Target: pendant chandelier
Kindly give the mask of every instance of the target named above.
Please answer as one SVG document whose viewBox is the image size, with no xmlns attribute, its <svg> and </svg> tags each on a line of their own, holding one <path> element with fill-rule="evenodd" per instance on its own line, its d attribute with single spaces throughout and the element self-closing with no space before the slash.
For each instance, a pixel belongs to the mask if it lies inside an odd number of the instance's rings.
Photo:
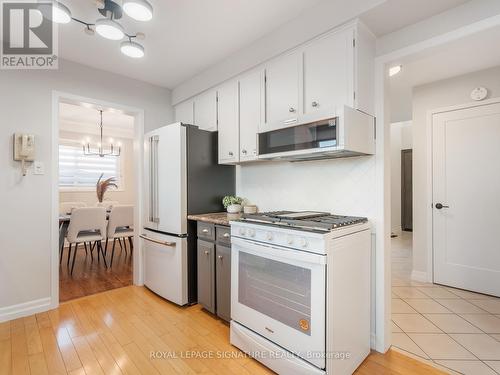
<svg viewBox="0 0 500 375">
<path fill-rule="evenodd" d="M 120 156 L 121 152 L 121 148 L 120 144 L 116 147 L 111 139 L 109 146 L 109 150 L 105 151 L 103 145 L 103 111 L 99 109 L 100 115 L 100 125 L 99 123 L 100 131 L 100 141 L 97 146 L 97 150 L 95 151 L 91 147 L 90 142 L 83 142 L 83 152 L 85 156 L 97 156 L 101 157 L 110 156 L 116 157 Z"/>
<path fill-rule="evenodd" d="M 146 0 L 94 0 L 98 11 L 102 17 L 97 19 L 94 23 L 89 23 L 73 17 L 70 9 L 59 1 L 55 0 L 49 0 L 49 2 L 39 6 L 40 10 L 45 17 L 55 23 L 65 24 L 74 21 L 83 25 L 85 33 L 92 36 L 95 32 L 104 38 L 117 41 L 122 41 L 119 48 L 124 55 L 134 58 L 142 58 L 145 54 L 145 48 L 135 40 L 142 40 L 146 37 L 144 33 L 128 34 L 123 27 L 118 21 L 123 17 L 123 13 L 135 20 L 140 21 L 150 21 L 153 16 L 153 6 Z"/>
</svg>

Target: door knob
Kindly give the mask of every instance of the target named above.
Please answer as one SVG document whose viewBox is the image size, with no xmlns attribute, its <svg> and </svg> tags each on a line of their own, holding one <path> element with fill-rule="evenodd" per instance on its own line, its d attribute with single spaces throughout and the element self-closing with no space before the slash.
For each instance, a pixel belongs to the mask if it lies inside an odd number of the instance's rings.
<svg viewBox="0 0 500 375">
<path fill-rule="evenodd" d="M 448 205 L 444 205 L 441 203 L 436 203 L 435 207 L 440 210 L 444 208 L 449 208 L 449 206 Z"/>
</svg>

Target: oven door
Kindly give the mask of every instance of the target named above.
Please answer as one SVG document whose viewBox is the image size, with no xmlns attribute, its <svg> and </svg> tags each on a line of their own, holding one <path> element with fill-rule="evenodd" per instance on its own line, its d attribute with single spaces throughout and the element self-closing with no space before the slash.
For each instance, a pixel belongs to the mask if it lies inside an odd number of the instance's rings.
<svg viewBox="0 0 500 375">
<path fill-rule="evenodd" d="M 231 285 L 232 319 L 316 366 L 325 369 L 325 310 L 326 288 L 326 256 L 256 242 L 233 237 L 232 246 L 232 268 Z"/>
</svg>

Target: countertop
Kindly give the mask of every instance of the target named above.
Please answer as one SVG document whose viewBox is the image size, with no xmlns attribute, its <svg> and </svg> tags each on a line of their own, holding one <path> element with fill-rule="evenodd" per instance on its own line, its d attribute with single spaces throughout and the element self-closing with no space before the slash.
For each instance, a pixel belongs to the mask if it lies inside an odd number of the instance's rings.
<svg viewBox="0 0 500 375">
<path fill-rule="evenodd" d="M 215 224 L 229 226 L 229 221 L 233 220 L 237 220 L 241 218 L 241 214 L 230 214 L 226 212 L 222 212 L 218 213 L 212 213 L 192 215 L 188 215 L 187 219 L 191 220 L 198 221 Z"/>
</svg>

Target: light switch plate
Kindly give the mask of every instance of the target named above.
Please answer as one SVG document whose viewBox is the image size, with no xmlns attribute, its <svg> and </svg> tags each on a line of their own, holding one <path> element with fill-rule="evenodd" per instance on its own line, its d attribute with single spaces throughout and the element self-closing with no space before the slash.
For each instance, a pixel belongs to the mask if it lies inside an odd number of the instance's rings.
<svg viewBox="0 0 500 375">
<path fill-rule="evenodd" d="M 33 174 L 36 175 L 44 175 L 45 173 L 44 163 L 39 161 L 35 161 L 34 164 L 33 168 L 34 168 Z"/>
</svg>

